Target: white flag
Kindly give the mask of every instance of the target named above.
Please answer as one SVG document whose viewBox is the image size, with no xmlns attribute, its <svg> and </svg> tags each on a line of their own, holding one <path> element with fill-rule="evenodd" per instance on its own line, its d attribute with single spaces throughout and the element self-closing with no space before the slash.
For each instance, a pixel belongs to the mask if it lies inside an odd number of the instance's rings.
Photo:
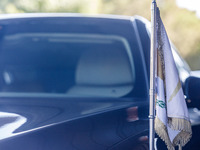
<svg viewBox="0 0 200 150">
<path fill-rule="evenodd" d="M 178 145 L 180 149 L 190 140 L 192 134 L 191 125 L 189 118 L 188 111 L 185 100 L 181 84 L 176 66 L 173 57 L 169 40 L 160 16 L 159 10 L 157 9 L 156 19 L 157 23 L 157 70 L 156 85 L 157 89 L 156 96 L 156 113 L 155 126 L 155 130 L 162 140 L 164 140 L 169 150 L 174 150 L 174 146 Z"/>
</svg>

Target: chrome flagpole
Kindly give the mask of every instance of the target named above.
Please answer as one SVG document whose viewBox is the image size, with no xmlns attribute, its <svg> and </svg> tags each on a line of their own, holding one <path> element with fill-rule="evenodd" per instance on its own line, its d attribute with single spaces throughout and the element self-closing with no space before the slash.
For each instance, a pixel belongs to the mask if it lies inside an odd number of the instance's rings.
<svg viewBox="0 0 200 150">
<path fill-rule="evenodd" d="M 154 127 L 155 111 L 155 75 L 156 65 L 155 67 L 157 55 L 156 44 L 156 10 L 157 6 L 156 4 L 156 0 L 152 0 L 151 9 L 151 43 L 150 66 L 150 83 L 149 98 L 150 102 L 148 103 L 150 104 L 149 107 L 149 150 L 154 150 L 154 145 L 155 131 Z"/>
</svg>

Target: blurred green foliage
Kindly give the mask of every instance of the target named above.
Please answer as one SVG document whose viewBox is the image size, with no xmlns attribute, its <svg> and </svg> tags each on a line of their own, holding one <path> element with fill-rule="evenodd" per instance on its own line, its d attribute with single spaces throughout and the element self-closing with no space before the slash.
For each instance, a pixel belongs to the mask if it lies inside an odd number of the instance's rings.
<svg viewBox="0 0 200 150">
<path fill-rule="evenodd" d="M 130 15 L 136 15 L 134 14 L 140 15 L 150 20 L 150 16 L 151 12 L 150 13 L 151 0 L 0 0 L 0 13 L 24 13 L 47 12 L 63 12 L 78 13 L 101 14 L 107 14 Z M 200 69 L 200 19 L 197 18 L 194 12 L 191 12 L 187 10 L 178 8 L 175 3 L 175 0 L 157 0 L 160 8 L 162 18 L 169 36 L 178 49 L 181 54 L 188 62 L 192 69 Z"/>
</svg>

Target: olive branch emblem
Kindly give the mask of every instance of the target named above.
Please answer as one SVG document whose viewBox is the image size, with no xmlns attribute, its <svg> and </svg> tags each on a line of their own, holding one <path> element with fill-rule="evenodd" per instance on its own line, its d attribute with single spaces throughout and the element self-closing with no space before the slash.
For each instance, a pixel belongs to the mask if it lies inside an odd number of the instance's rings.
<svg viewBox="0 0 200 150">
<path fill-rule="evenodd" d="M 164 108 L 166 108 L 165 102 L 161 101 L 162 100 L 157 100 L 156 103 L 159 107 Z"/>
</svg>

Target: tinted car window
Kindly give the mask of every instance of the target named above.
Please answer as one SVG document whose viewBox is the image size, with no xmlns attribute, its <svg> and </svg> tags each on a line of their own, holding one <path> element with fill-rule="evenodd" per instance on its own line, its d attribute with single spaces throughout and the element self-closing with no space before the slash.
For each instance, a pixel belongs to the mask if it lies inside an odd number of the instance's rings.
<svg viewBox="0 0 200 150">
<path fill-rule="evenodd" d="M 77 21 L 79 18 L 42 18 L 35 18 L 33 19 L 15 19 L 1 21 L 1 29 L 0 33 L 1 37 L 0 42 L 0 52 L 1 94 L 9 93 L 10 94 L 15 93 L 21 94 L 30 93 L 35 94 L 39 93 L 54 94 L 62 94 L 75 97 L 85 96 L 100 97 L 98 96 L 109 97 L 121 97 L 133 95 L 136 96 L 144 96 L 147 94 L 144 94 L 146 89 L 143 70 L 139 50 L 137 47 L 137 42 L 134 43 L 134 33 L 131 24 L 122 21 L 121 23 L 109 19 L 103 23 L 102 20 L 91 20 L 90 18 Z M 119 31 L 120 26 L 129 27 Z"/>
</svg>

